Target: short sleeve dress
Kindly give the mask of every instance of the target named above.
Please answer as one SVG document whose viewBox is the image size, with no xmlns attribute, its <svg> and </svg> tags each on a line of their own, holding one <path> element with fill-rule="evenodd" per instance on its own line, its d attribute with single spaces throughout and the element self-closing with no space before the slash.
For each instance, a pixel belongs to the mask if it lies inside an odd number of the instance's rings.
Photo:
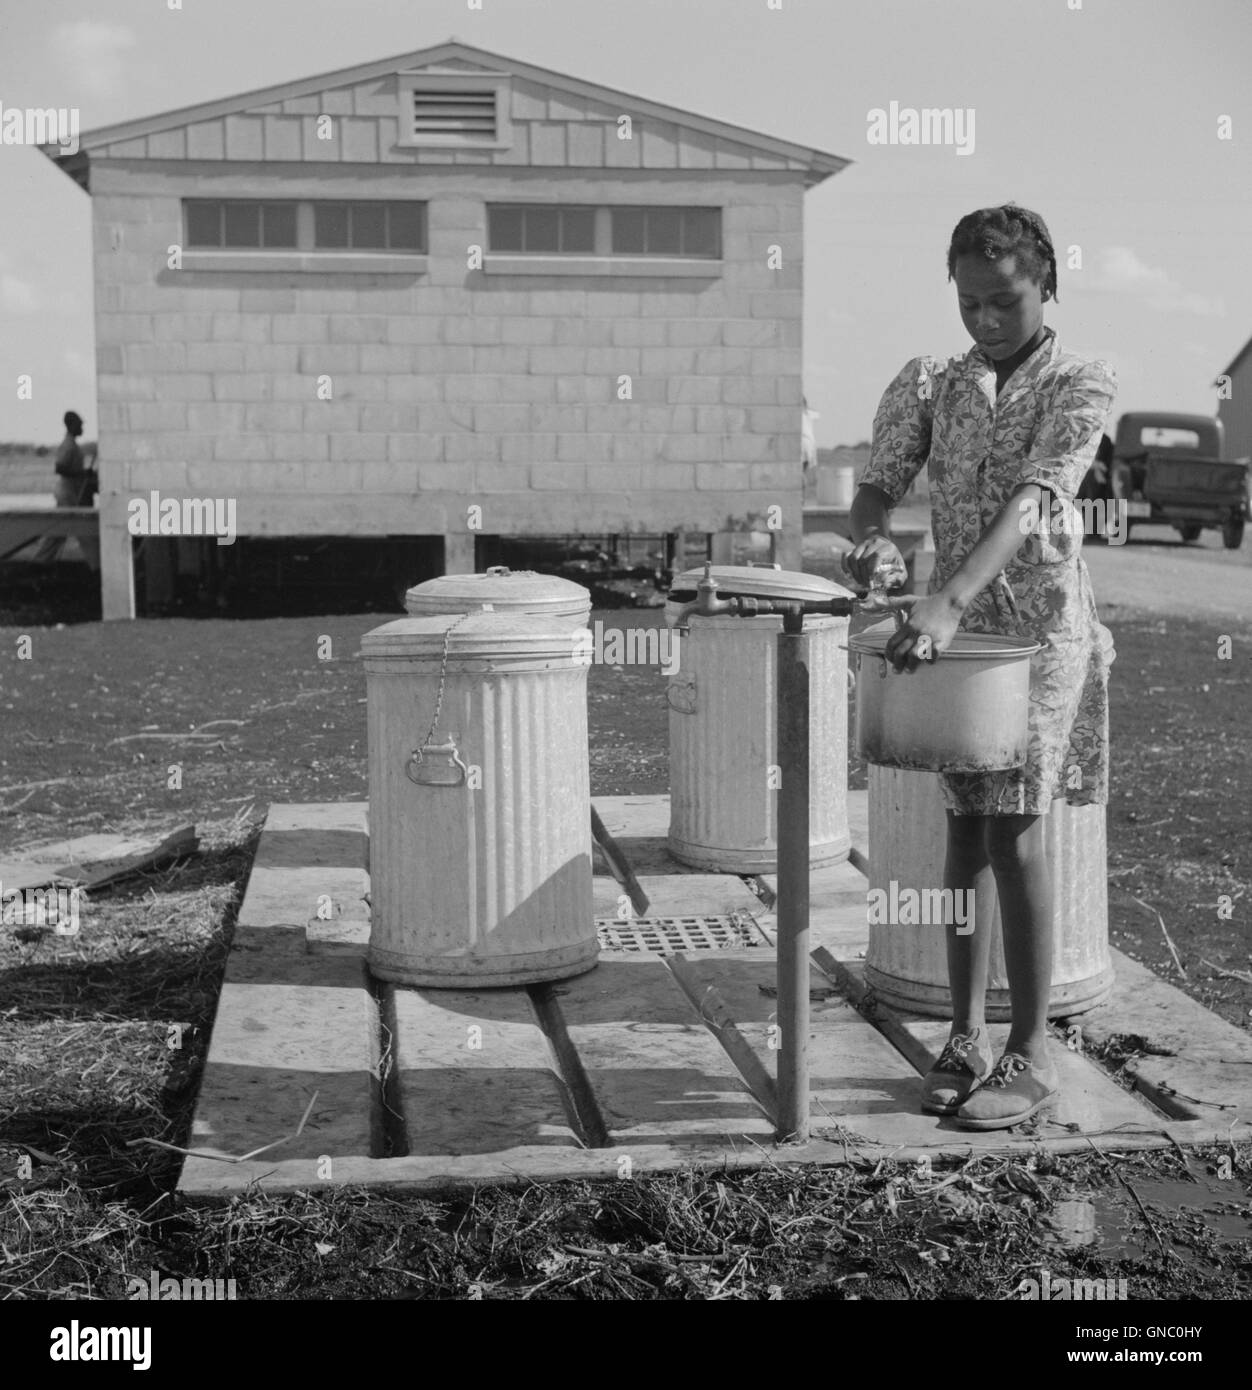
<svg viewBox="0 0 1252 1390">
<path fill-rule="evenodd" d="M 1108 803 L 1108 675 L 1114 653 L 1111 633 L 1099 622 L 1087 569 L 1081 557 L 1082 523 L 1072 503 L 1094 456 L 1116 392 L 1116 375 L 1108 363 L 1065 352 L 1050 327 L 1038 349 L 1011 375 L 997 398 L 993 363 L 980 347 L 946 361 L 930 356 L 911 359 L 887 387 L 875 416 L 870 460 L 860 483 L 876 486 L 897 506 L 922 468 L 928 469 L 936 559 L 929 592 L 937 592 L 962 562 L 1019 487 L 1036 482 L 1053 496 L 1049 527 L 1024 536 L 1021 547 L 999 576 L 970 603 L 961 620 L 961 631 L 1019 636 L 1043 644 L 1031 661 L 1028 759 L 1023 767 L 1002 772 L 941 774 L 945 804 L 958 815 L 1044 814 L 1061 795 L 1073 806 Z"/>
</svg>

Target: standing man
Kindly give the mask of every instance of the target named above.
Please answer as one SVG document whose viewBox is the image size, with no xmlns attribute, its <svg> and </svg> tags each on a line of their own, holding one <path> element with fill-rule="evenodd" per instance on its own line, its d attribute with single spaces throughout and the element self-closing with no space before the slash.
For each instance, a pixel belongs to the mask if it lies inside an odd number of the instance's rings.
<svg viewBox="0 0 1252 1390">
<path fill-rule="evenodd" d="M 77 442 L 83 431 L 83 420 L 75 411 L 67 411 L 63 418 L 66 434 L 55 455 L 55 498 L 58 507 L 91 506 L 98 486 L 95 468 L 87 465 L 88 456 L 94 460 L 96 445 L 88 445 L 85 451 Z M 65 537 L 49 536 L 42 541 L 32 557 L 34 563 L 50 563 L 61 553 Z M 80 544 L 89 567 L 94 571 L 99 569 L 99 539 L 81 538 Z"/>
</svg>

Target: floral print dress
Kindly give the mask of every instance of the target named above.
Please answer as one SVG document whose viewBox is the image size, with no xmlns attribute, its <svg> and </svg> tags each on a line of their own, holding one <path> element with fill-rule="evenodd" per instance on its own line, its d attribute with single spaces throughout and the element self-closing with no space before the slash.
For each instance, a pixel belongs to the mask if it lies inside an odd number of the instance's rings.
<svg viewBox="0 0 1252 1390">
<path fill-rule="evenodd" d="M 1024 535 L 1021 547 L 999 576 L 968 605 L 960 625 L 963 631 L 1019 636 L 1043 644 L 1031 661 L 1028 756 L 1024 767 L 1000 772 L 940 774 L 946 805 L 957 814 L 999 815 L 1047 813 L 1053 800 L 1063 795 L 1071 806 L 1108 803 L 1108 673 L 1114 654 L 1111 633 L 1098 620 L 1087 567 L 1081 558 L 1082 524 L 1072 503 L 1096 452 L 1116 390 L 1116 376 L 1109 364 L 1063 351 L 1050 327 L 1042 344 L 1010 375 L 997 398 L 994 362 L 978 347 L 947 361 L 928 356 L 910 359 L 886 389 L 875 416 L 870 460 L 860 483 L 876 486 L 897 506 L 924 465 L 928 470 L 936 561 L 929 592 L 937 592 L 963 561 L 1018 488 L 1034 482 L 1047 490 L 1042 508 L 1048 529 Z"/>
</svg>

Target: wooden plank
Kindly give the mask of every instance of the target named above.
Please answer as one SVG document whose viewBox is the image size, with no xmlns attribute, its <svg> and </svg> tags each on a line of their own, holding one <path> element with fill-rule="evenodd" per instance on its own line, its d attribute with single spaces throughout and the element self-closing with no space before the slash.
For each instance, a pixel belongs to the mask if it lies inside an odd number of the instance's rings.
<svg viewBox="0 0 1252 1390">
<path fill-rule="evenodd" d="M 313 930 L 312 938 L 318 949 L 330 949 L 345 937 L 335 934 L 333 924 L 338 918 L 356 922 L 368 917 L 368 839 L 366 833 L 366 803 L 350 803 L 274 805 L 268 813 L 237 920 L 236 939 L 241 944 L 295 950 L 304 949 L 309 921 L 321 915 L 327 927 Z M 356 939 L 348 933 L 348 945 Z"/>
<path fill-rule="evenodd" d="M 1252 1036 L 1231 1025 L 1143 965 L 1112 948 L 1111 953 L 1116 983 L 1110 1000 L 1071 1020 L 1079 1026 L 1085 1049 L 1110 1043 L 1118 1035 L 1136 1035 L 1174 1055 L 1146 1055 L 1129 1059 L 1125 1069 L 1148 1098 L 1168 1112 L 1185 1119 L 1215 1121 L 1224 1116 L 1248 1118 L 1252 1113 Z M 1217 1105 L 1231 1106 L 1230 1111 L 1218 1111 Z"/>
<path fill-rule="evenodd" d="M 810 1110 L 815 1138 L 821 1129 L 840 1126 L 877 1140 L 881 1118 L 899 1115 L 919 1120 L 910 1137 L 913 1142 L 924 1141 L 928 1121 L 917 1109 L 918 1074 L 887 1040 L 845 1000 L 832 990 L 824 976 L 814 969 L 810 977 Z M 777 1023 L 776 966 L 772 959 L 750 960 L 742 954 L 720 953 L 685 957 L 680 969 L 702 990 L 723 1001 L 736 1027 L 765 1071 L 776 1081 L 778 1048 L 770 1043 Z"/>
<path fill-rule="evenodd" d="M 579 1146 L 549 1047 L 535 1019 L 525 988 L 481 991 L 388 987 L 383 1013 L 394 1009 L 396 1073 L 410 1154 L 435 1155 L 482 1154 L 533 1145 Z"/>
<path fill-rule="evenodd" d="M 569 1037 L 579 1055 L 612 1145 L 621 1147 L 663 1142 L 688 1143 L 745 1135 L 765 1137 L 773 1134 L 773 1123 L 720 1046 L 710 1034 L 661 958 L 648 956 L 635 960 L 603 959 L 594 971 L 552 988 Z"/>
<path fill-rule="evenodd" d="M 868 949 L 866 879 L 849 861 L 842 862 L 811 871 L 810 877 L 810 929 L 813 948 L 824 947 L 838 959 L 859 957 Z M 776 926 L 776 911 L 759 914 L 759 921 L 772 933 Z M 777 875 L 760 875 L 770 892 L 777 894 Z"/>
<path fill-rule="evenodd" d="M 374 1122 L 372 1095 L 377 1060 L 377 1023 L 364 971 L 357 962 L 232 954 L 219 1002 L 188 1147 L 235 1157 L 294 1133 L 314 1091 L 318 1099 L 303 1134 L 273 1152 L 285 1160 L 308 1160 L 304 1170 L 311 1175 L 319 1156 L 369 1155 L 373 1148 Z"/>
<path fill-rule="evenodd" d="M 637 879 L 649 901 L 648 917 L 691 915 L 709 916 L 716 915 L 727 916 L 739 911 L 757 914 L 762 906 L 739 876 L 693 873 L 668 875 L 643 874 Z M 619 902 L 626 892 L 613 878 L 598 876 L 593 879 L 594 915 L 598 917 L 619 917 Z M 864 901 L 862 896 L 862 918 L 864 914 Z"/>
<path fill-rule="evenodd" d="M 473 1188 L 486 1183 L 508 1185 L 583 1180 L 621 1180 L 622 1149 L 577 1150 L 541 1146 L 518 1148 L 494 1154 L 373 1159 L 357 1155 L 335 1159 L 332 1177 L 324 1176 L 310 1162 L 283 1160 L 232 1165 L 188 1159 L 178 1190 L 185 1198 L 205 1201 L 225 1198 L 248 1187 L 276 1194 L 343 1184 L 363 1185 L 382 1192 L 435 1194 Z M 759 1143 L 728 1148 L 712 1144 L 661 1144 L 630 1147 L 631 1175 L 693 1171 L 753 1171 L 768 1167 L 790 1170 L 809 1164 L 871 1166 L 885 1157 L 900 1163 L 914 1163 L 922 1158 L 958 1161 L 968 1157 L 972 1146 L 959 1134 L 939 1134 L 932 1146 L 851 1146 L 844 1142 L 815 1139 L 802 1146 Z M 1155 1135 L 1119 1137 L 1117 1152 L 1170 1148 L 1172 1144 L 1205 1145 L 1229 1140 L 1226 1129 L 1209 1125 L 1171 1124 Z M 1092 1152 L 1087 1139 L 1079 1137 L 1040 1140 L 1003 1135 L 993 1151 L 1023 1157 L 1042 1150 L 1059 1154 Z"/>
</svg>

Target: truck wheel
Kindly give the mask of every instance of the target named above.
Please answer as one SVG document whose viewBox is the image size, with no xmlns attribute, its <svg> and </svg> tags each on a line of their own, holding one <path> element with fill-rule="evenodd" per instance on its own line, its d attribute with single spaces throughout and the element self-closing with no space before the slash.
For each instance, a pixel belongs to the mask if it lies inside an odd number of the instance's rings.
<svg viewBox="0 0 1252 1390">
<path fill-rule="evenodd" d="M 1200 537 L 1202 529 L 1199 524 L 1191 523 L 1179 524 L 1176 528 L 1183 542 L 1187 543 L 1195 541 Z"/>
<path fill-rule="evenodd" d="M 1229 520 L 1223 524 L 1222 531 L 1223 543 L 1226 549 L 1235 550 L 1240 548 L 1243 540 L 1245 521 L 1242 515 Z"/>
</svg>

